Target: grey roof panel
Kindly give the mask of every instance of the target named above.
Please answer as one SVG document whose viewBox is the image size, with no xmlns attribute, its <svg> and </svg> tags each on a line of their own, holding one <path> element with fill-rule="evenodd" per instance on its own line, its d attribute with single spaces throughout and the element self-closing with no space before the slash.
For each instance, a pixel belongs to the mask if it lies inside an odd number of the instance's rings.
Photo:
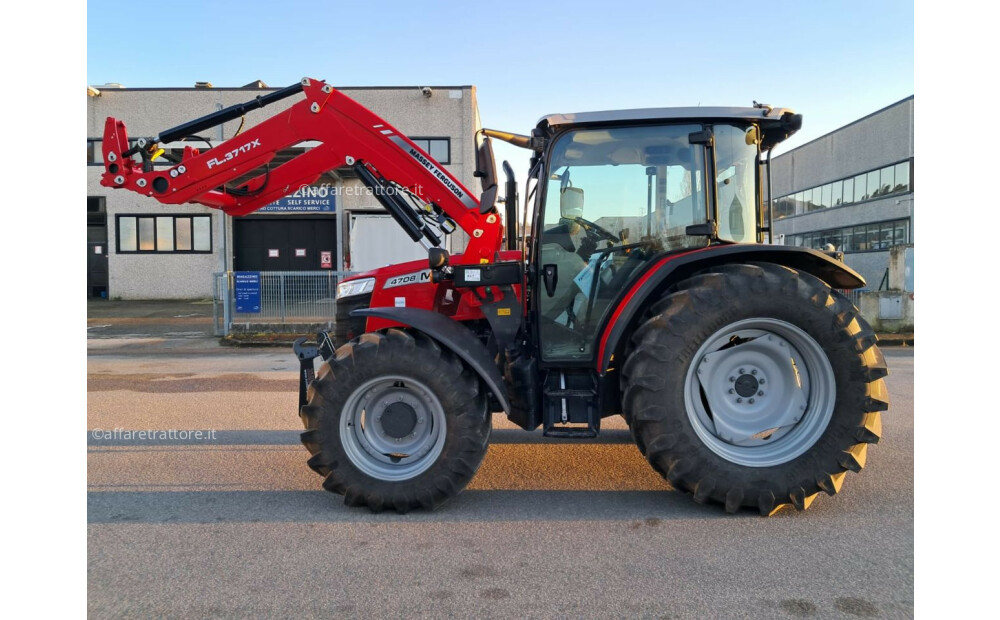
<svg viewBox="0 0 1000 620">
<path fill-rule="evenodd" d="M 679 107 L 675 108 L 651 108 L 599 111 L 548 115 L 541 118 L 539 124 L 546 122 L 551 126 L 582 123 L 605 123 L 652 120 L 670 120 L 723 119 L 759 121 L 778 121 L 785 112 L 794 113 L 791 109 L 774 107 L 768 114 L 766 109 L 739 107 Z"/>
</svg>

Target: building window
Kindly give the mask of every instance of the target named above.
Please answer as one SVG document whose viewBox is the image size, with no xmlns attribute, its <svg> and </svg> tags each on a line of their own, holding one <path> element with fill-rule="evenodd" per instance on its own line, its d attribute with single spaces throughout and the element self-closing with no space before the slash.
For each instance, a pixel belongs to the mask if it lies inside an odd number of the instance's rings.
<svg viewBox="0 0 1000 620">
<path fill-rule="evenodd" d="M 450 138 L 417 137 L 411 139 L 411 141 L 441 164 L 450 164 Z"/>
<path fill-rule="evenodd" d="M 106 225 L 106 199 L 102 196 L 87 196 L 87 227 L 102 227 Z"/>
<path fill-rule="evenodd" d="M 898 220 L 811 232 L 786 237 L 786 244 L 791 245 L 823 250 L 830 243 L 835 249 L 847 252 L 885 251 L 894 245 L 901 245 L 909 243 L 909 219 Z"/>
<path fill-rule="evenodd" d="M 911 174 L 911 160 L 908 160 L 822 185 L 803 190 L 777 198 L 773 218 L 778 219 L 829 208 L 881 198 L 892 194 L 912 191 Z"/>
<path fill-rule="evenodd" d="M 895 164 L 895 184 L 893 188 L 893 192 L 901 192 L 906 191 L 912 187 L 910 184 L 910 161 Z"/>
<path fill-rule="evenodd" d="M 208 215 L 117 215 L 117 253 L 212 253 L 212 217 Z"/>
<path fill-rule="evenodd" d="M 87 165 L 99 166 L 103 166 L 102 140 L 97 139 L 87 139 Z"/>
</svg>

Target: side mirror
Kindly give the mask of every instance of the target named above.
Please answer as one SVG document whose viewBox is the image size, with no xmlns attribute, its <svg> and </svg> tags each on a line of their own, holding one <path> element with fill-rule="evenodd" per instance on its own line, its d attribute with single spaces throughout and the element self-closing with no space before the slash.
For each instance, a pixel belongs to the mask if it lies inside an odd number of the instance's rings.
<svg viewBox="0 0 1000 620">
<path fill-rule="evenodd" d="M 545 289 L 548 297 L 553 297 L 555 294 L 558 281 L 558 270 L 556 264 L 545 264 L 542 269 L 542 273 Z"/>
<path fill-rule="evenodd" d="M 440 269 L 448 265 L 450 256 L 447 250 L 437 247 L 433 247 L 429 249 L 428 256 L 428 262 L 430 269 L 435 270 Z"/>
</svg>

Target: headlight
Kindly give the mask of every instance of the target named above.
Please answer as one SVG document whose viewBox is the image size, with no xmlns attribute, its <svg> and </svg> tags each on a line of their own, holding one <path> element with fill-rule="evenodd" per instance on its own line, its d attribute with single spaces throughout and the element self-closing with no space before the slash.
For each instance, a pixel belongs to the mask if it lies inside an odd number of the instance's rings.
<svg viewBox="0 0 1000 620">
<path fill-rule="evenodd" d="M 337 299 L 359 295 L 372 292 L 374 288 L 375 278 L 363 278 L 339 283 L 337 290 Z"/>
</svg>

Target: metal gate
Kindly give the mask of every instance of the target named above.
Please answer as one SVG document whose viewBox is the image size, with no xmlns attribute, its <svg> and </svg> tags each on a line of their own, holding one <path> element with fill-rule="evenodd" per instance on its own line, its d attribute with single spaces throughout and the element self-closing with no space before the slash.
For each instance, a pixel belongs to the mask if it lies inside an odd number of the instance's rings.
<svg viewBox="0 0 1000 620">
<path fill-rule="evenodd" d="M 269 271 L 253 272 L 259 274 L 259 312 L 237 312 L 235 277 L 236 271 L 214 273 L 213 315 L 216 335 L 227 336 L 234 331 L 309 332 L 319 328 L 331 328 L 335 312 L 337 286 L 340 280 L 353 273 L 327 270 L 319 271 Z"/>
</svg>

